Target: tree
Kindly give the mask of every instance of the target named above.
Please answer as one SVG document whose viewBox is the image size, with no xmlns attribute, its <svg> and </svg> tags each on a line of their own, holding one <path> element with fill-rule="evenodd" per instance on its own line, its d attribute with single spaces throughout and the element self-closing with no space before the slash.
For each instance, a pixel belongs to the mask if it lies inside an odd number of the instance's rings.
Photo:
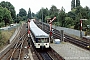
<svg viewBox="0 0 90 60">
<path fill-rule="evenodd" d="M 2 40 L 2 35 L 0 30 L 0 46 L 2 45 L 1 42 L 2 42 L 1 38 Z"/>
<path fill-rule="evenodd" d="M 12 21 L 11 12 L 6 8 L 0 7 L 0 22 L 3 22 L 4 21 L 6 27 L 7 23 L 12 23 Z"/>
<path fill-rule="evenodd" d="M 14 6 L 9 2 L 2 1 L 0 4 L 3 8 L 6 8 L 11 12 L 11 16 L 14 20 L 16 17 L 16 12 Z"/>
<path fill-rule="evenodd" d="M 57 7 L 53 5 L 50 9 L 49 15 L 50 15 L 52 19 L 53 17 L 58 15 L 59 11 L 59 9 L 57 9 Z"/>
<path fill-rule="evenodd" d="M 27 13 L 25 9 L 21 8 L 19 11 L 19 16 L 22 17 L 27 15 Z"/>
<path fill-rule="evenodd" d="M 37 13 L 36 15 L 38 19 L 42 19 L 42 10 L 40 9 Z"/>
<path fill-rule="evenodd" d="M 89 20 L 90 18 L 90 10 L 88 14 Z"/>
<path fill-rule="evenodd" d="M 75 0 L 72 0 L 71 3 L 71 10 L 75 8 Z"/>
<path fill-rule="evenodd" d="M 7 24 L 8 22 L 9 24 L 12 23 L 12 19 L 10 11 L 6 8 L 4 8 L 4 12 L 3 19 L 5 23 L 5 27 Z"/>
<path fill-rule="evenodd" d="M 46 23 L 49 23 L 50 18 L 51 20 L 50 16 L 45 16 L 45 19 Z"/>
<path fill-rule="evenodd" d="M 49 15 L 48 8 L 42 10 L 43 19 L 44 21 L 42 22 L 46 22 L 45 18 L 47 18 L 45 17 Z"/>
<path fill-rule="evenodd" d="M 43 19 L 43 22 L 46 22 L 45 17 L 49 15 L 49 13 L 47 7 L 45 10 L 45 8 L 41 8 L 39 12 L 36 14 L 39 19 Z"/>
<path fill-rule="evenodd" d="M 65 27 L 71 28 L 69 27 L 73 25 L 74 25 L 73 19 L 69 17 L 65 17 Z"/>
<path fill-rule="evenodd" d="M 4 26 L 3 22 L 2 18 L 3 20 L 3 10 L 4 8 L 0 6 L 0 27 Z"/>
<path fill-rule="evenodd" d="M 76 14 L 75 13 L 76 9 L 72 9 L 72 11 L 68 12 L 67 16 L 73 19 L 74 21 L 76 17 Z"/>
<path fill-rule="evenodd" d="M 17 14 L 17 20 L 16 18 L 15 23 L 19 23 L 21 19 L 22 21 L 23 19 L 18 15 L 20 14 Z"/>
<path fill-rule="evenodd" d="M 3 17 L 3 7 L 0 6 L 0 23 L 2 21 Z"/>
<path fill-rule="evenodd" d="M 75 24 L 74 29 L 79 30 L 80 30 L 80 22 L 78 20 Z"/>
<path fill-rule="evenodd" d="M 80 0 L 76 0 L 76 7 L 80 6 Z"/>
<path fill-rule="evenodd" d="M 38 11 L 36 15 L 38 18 L 38 19 L 42 19 L 42 14 L 43 16 L 43 22 L 46 22 L 47 18 L 51 18 L 52 19 L 55 15 L 57 18 L 57 20 L 55 20 L 55 25 L 57 25 L 63 27 L 69 27 L 73 25 L 75 29 L 80 29 L 80 19 L 88 19 L 88 21 L 83 23 L 83 26 L 87 26 L 85 25 L 90 24 L 90 10 L 88 6 L 87 8 L 87 6 L 83 8 L 80 4 L 80 0 L 77 0 L 77 3 L 76 0 L 72 0 L 71 4 L 72 8 L 72 10 L 67 13 L 65 13 L 65 9 L 63 7 L 59 10 L 58 8 L 57 10 L 57 7 L 53 5 L 48 11 L 47 7 L 46 9 L 42 8 Z M 76 5 L 75 3 L 76 1 Z M 34 15 L 33 13 L 32 15 Z"/>
<path fill-rule="evenodd" d="M 31 16 L 32 14 L 32 18 L 34 18 L 36 16 L 35 13 L 32 12 Z"/>
<path fill-rule="evenodd" d="M 72 0 L 71 3 L 71 10 L 75 8 L 76 7 L 80 6 L 80 0 L 76 0 L 76 4 L 75 5 L 75 0 Z"/>
<path fill-rule="evenodd" d="M 87 15 L 90 13 L 90 10 L 88 6 L 87 6 L 84 8 L 86 13 L 86 17 L 85 18 L 89 19 L 90 17 L 90 16 Z"/>
<path fill-rule="evenodd" d="M 31 11 L 29 7 L 27 18 L 29 18 L 30 20 L 31 16 Z"/>
<path fill-rule="evenodd" d="M 58 19 L 60 23 L 61 21 L 61 26 L 64 27 L 65 25 L 65 18 L 66 16 L 65 9 L 62 7 L 58 17 L 60 17 Z"/>
</svg>

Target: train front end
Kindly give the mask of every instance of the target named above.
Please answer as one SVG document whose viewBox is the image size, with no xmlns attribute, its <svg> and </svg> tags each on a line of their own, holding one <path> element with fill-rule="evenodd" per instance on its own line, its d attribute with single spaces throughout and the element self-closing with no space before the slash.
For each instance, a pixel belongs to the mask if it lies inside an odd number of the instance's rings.
<svg viewBox="0 0 90 60">
<path fill-rule="evenodd" d="M 36 45 L 35 43 L 36 48 L 49 48 L 49 36 L 48 38 L 44 37 L 45 38 L 38 37 L 40 38 L 36 38 Z"/>
</svg>

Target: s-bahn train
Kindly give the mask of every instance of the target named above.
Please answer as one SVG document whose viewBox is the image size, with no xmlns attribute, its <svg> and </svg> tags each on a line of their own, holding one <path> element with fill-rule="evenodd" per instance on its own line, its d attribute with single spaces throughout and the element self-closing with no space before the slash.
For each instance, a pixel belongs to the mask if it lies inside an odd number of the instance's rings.
<svg viewBox="0 0 90 60">
<path fill-rule="evenodd" d="M 31 32 L 31 34 L 30 35 L 36 49 L 37 48 L 43 48 L 41 47 L 45 48 L 49 48 L 50 39 L 48 34 L 46 33 L 42 30 L 35 24 L 33 19 L 30 20 L 30 25 L 29 25 Z"/>
</svg>

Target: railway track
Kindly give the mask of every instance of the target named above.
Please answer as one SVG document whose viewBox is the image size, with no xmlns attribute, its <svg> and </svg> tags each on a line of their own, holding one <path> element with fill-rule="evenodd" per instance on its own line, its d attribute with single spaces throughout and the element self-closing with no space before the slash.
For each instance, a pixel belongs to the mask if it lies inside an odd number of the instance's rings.
<svg viewBox="0 0 90 60">
<path fill-rule="evenodd" d="M 22 50 L 23 48 L 22 47 L 24 43 L 27 38 L 27 37 L 26 33 L 23 37 L 25 38 L 21 40 L 23 41 L 16 42 L 18 43 L 14 46 L 16 47 L 12 49 L 14 49 L 10 57 L 9 58 L 9 59 L 20 60 L 21 60 Z"/>
<path fill-rule="evenodd" d="M 81 40 L 76 39 L 71 37 L 67 35 L 65 35 L 65 41 L 67 41 L 74 44 L 83 48 L 89 50 L 88 46 L 90 45 L 90 42 L 88 42 Z"/>
<path fill-rule="evenodd" d="M 45 52 L 40 52 L 40 53 L 44 60 L 54 60 Z"/>
<path fill-rule="evenodd" d="M 80 40 L 72 37 L 65 34 L 64 33 L 64 38 L 65 36 L 64 41 L 66 41 L 72 43 L 76 45 L 85 49 L 90 50 L 90 40 L 89 42 L 84 40 Z M 53 38 L 56 39 L 60 39 L 61 41 L 61 36 L 60 31 L 59 31 L 55 29 L 53 31 Z M 47 28 L 42 30 L 46 31 L 45 32 L 49 34 L 49 25 L 45 24 L 43 24 L 43 28 Z M 38 27 L 42 29 L 42 23 L 40 22 L 34 22 L 36 23 Z M 89 47 L 88 48 L 88 46 L 89 46 Z"/>
<path fill-rule="evenodd" d="M 50 47 L 49 49 L 39 50 L 38 52 L 42 58 L 44 60 L 66 60 L 62 57 Z"/>
<path fill-rule="evenodd" d="M 24 25 L 21 27 L 20 28 L 18 33 L 14 39 L 14 40 L 8 48 L 2 53 L 1 54 L 3 55 L 0 55 L 0 60 L 22 60 L 23 50 L 24 46 L 23 48 L 25 42 L 28 42 L 26 41 L 28 37 L 27 38 L 26 25 Z"/>
</svg>

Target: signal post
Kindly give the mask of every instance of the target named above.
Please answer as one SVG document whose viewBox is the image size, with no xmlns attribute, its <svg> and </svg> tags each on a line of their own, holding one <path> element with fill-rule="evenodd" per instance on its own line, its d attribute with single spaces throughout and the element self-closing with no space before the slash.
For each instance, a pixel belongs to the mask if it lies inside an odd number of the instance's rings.
<svg viewBox="0 0 90 60">
<path fill-rule="evenodd" d="M 29 49 L 31 41 L 30 40 L 30 19 L 28 19 L 28 25 L 27 23 L 28 27 L 28 38 L 27 43 L 28 41 L 28 46 L 27 46 Z"/>
<path fill-rule="evenodd" d="M 52 37 L 52 23 L 56 18 L 55 16 L 52 20 L 51 19 L 49 23 L 50 29 L 50 38 L 51 42 L 50 40 L 51 44 L 53 42 Z"/>
</svg>

